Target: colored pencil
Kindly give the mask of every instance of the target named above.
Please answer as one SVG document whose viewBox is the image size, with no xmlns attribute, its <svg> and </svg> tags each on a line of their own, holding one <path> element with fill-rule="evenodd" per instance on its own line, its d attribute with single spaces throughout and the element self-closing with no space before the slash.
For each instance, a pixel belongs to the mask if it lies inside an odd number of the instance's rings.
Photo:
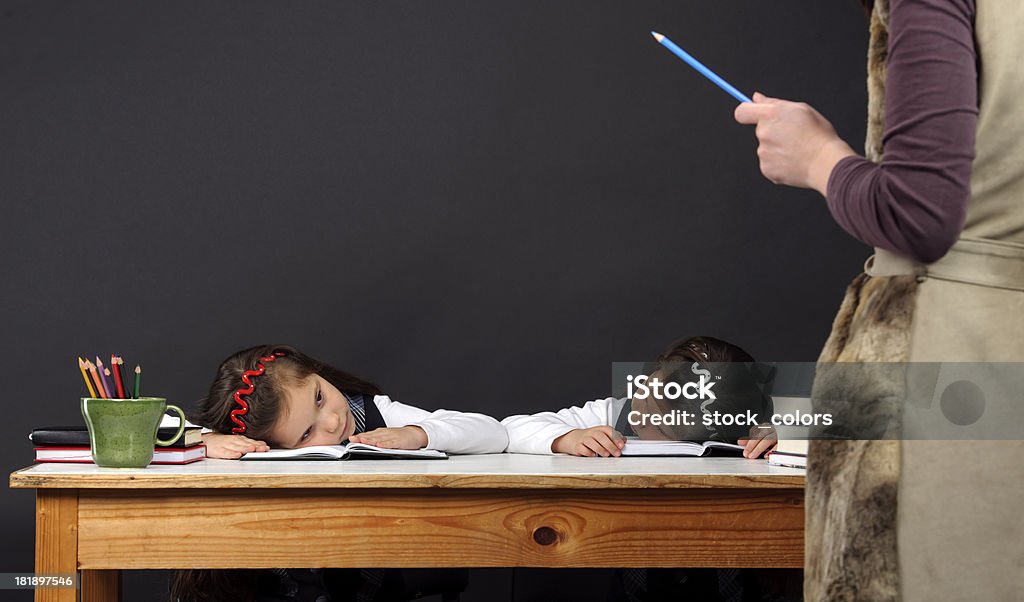
<svg viewBox="0 0 1024 602">
<path fill-rule="evenodd" d="M 96 360 L 97 370 L 101 376 L 101 380 L 104 387 L 104 398 L 113 398 L 114 393 L 113 389 L 113 385 L 110 379 L 110 372 L 104 366 L 101 359 L 97 355 Z"/>
<path fill-rule="evenodd" d="M 113 380 L 111 371 L 109 367 L 104 367 L 103 372 L 104 377 L 104 381 L 107 387 L 109 396 L 111 398 L 115 398 L 116 390 L 113 384 Z"/>
<path fill-rule="evenodd" d="M 111 368 L 113 372 L 117 395 L 119 399 L 126 399 L 124 390 L 119 367 L 119 362 L 120 358 L 115 355 L 111 355 Z"/>
<path fill-rule="evenodd" d="M 106 397 L 102 382 L 97 372 L 97 367 L 88 360 L 86 360 L 86 364 L 95 385 L 96 385 L 97 397 L 103 398 Z"/>
<path fill-rule="evenodd" d="M 139 399 L 140 395 L 141 368 L 138 364 L 135 369 L 134 390 L 133 398 Z"/>
<path fill-rule="evenodd" d="M 87 387 L 90 397 L 95 398 L 96 396 L 96 391 L 87 374 L 85 364 L 85 360 L 78 356 L 78 362 L 81 373 Z"/>
<path fill-rule="evenodd" d="M 741 102 L 752 102 L 752 100 L 705 66 L 662 34 L 651 31 L 652 36 L 661 44 L 715 84 Z"/>
<path fill-rule="evenodd" d="M 123 358 L 119 356 L 118 359 L 118 368 L 121 378 L 122 383 L 124 388 L 124 392 L 125 398 L 129 398 L 131 393 L 128 385 L 130 381 L 129 381 L 127 369 L 125 367 Z"/>
</svg>

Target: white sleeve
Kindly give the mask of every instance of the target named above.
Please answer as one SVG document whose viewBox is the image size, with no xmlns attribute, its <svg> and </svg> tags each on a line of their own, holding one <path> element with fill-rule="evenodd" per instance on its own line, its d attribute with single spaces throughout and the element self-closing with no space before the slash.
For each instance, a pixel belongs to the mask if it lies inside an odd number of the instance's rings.
<svg viewBox="0 0 1024 602">
<path fill-rule="evenodd" d="M 423 429 L 429 439 L 426 448 L 457 454 L 475 454 L 500 453 L 504 451 L 509 440 L 505 428 L 494 418 L 482 414 L 451 411 L 442 409 L 431 412 L 395 401 L 384 395 L 377 395 L 373 400 L 388 427 L 398 427 L 414 425 Z"/>
<path fill-rule="evenodd" d="M 608 398 L 588 402 L 581 407 L 575 406 L 554 412 L 546 412 L 530 415 L 516 415 L 505 418 L 502 422 L 508 432 L 509 444 L 506 451 L 511 453 L 552 454 L 551 446 L 555 439 L 575 429 L 584 429 L 604 425 L 613 426 L 626 399 Z"/>
</svg>

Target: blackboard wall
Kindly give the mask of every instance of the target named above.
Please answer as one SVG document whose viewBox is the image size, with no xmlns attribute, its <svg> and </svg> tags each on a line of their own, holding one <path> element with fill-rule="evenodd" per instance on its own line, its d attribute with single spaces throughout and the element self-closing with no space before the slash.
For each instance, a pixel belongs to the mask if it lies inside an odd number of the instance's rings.
<svg viewBox="0 0 1024 602">
<path fill-rule="evenodd" d="M 262 342 L 285 342 L 380 383 L 393 397 L 418 405 L 506 414 L 561 407 L 608 394 L 611 362 L 651 360 L 672 338 L 701 333 L 731 339 L 765 361 L 815 360 L 847 281 L 858 272 L 868 249 L 840 231 L 815 193 L 772 186 L 758 173 L 753 132 L 732 120 L 734 101 L 652 41 L 649 30 L 664 32 L 741 89 L 809 101 L 857 148 L 863 138 L 866 19 L 854 0 L 762 2 L 471 1 L 78 3 L 29 0 L 0 2 L 0 295 L 5 355 L 2 454 L 8 473 L 32 462 L 26 435 L 34 425 L 80 422 L 76 356 L 117 353 L 144 365 L 144 389 L 186 406 L 202 395 L 220 359 L 237 349 Z M 0 572 L 31 571 L 33 564 L 33 493 L 6 489 L 0 495 L 4 536 Z M 163 573 L 128 576 L 127 600 L 157 599 Z"/>
</svg>

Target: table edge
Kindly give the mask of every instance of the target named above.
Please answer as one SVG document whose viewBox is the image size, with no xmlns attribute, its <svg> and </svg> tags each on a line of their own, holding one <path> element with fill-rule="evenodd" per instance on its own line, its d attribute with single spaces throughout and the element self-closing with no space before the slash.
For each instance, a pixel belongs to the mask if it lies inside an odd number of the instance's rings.
<svg viewBox="0 0 1024 602">
<path fill-rule="evenodd" d="M 312 474 L 222 475 L 200 474 L 193 475 L 167 474 L 140 475 L 136 474 L 26 474 L 28 467 L 11 473 L 8 484 L 11 489 L 170 489 L 433 489 L 709 489 L 713 488 L 760 489 L 801 489 L 805 487 L 806 475 L 680 474 L 590 474 L 556 475 L 541 473 L 386 474 Z"/>
</svg>

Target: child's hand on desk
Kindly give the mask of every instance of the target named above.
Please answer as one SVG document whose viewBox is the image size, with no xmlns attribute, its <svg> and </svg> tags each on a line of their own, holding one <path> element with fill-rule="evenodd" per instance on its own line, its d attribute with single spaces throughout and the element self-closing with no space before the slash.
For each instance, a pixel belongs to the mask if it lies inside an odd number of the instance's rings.
<svg viewBox="0 0 1024 602">
<path fill-rule="evenodd" d="M 586 429 L 575 429 L 555 439 L 552 443 L 552 452 L 574 455 L 590 457 L 597 455 L 602 457 L 621 456 L 621 450 L 625 443 L 624 437 L 610 426 L 599 426 Z"/>
<path fill-rule="evenodd" d="M 743 456 L 746 458 L 755 459 L 770 451 L 774 450 L 778 442 L 778 438 L 775 429 L 767 425 L 762 425 L 751 428 L 751 434 L 750 438 L 739 439 L 736 444 L 744 446 Z"/>
<path fill-rule="evenodd" d="M 388 428 L 380 428 L 367 432 L 353 435 L 349 438 L 350 442 L 369 444 L 377 447 L 393 449 L 406 449 L 411 450 L 424 448 L 428 443 L 428 438 L 424 430 L 420 426 L 411 425 L 406 427 Z"/>
<path fill-rule="evenodd" d="M 214 433 L 202 434 L 203 441 L 207 448 L 207 458 L 237 459 L 246 453 L 256 451 L 269 451 L 269 447 L 265 442 L 256 440 L 241 435 Z"/>
</svg>

